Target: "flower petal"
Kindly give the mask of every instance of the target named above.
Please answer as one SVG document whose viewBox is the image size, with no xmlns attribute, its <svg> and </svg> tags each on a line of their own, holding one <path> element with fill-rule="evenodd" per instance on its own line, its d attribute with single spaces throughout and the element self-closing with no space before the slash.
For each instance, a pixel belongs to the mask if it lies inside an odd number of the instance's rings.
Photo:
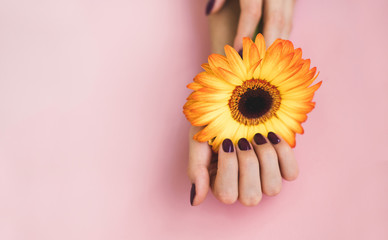
<svg viewBox="0 0 388 240">
<path fill-rule="evenodd" d="M 302 134 L 304 133 L 304 130 L 300 123 L 293 118 L 289 116 L 287 112 L 281 111 L 277 111 L 277 115 L 280 120 L 293 131 L 297 133 Z"/>
<path fill-rule="evenodd" d="M 245 66 L 240 56 L 235 49 L 228 45 L 227 44 L 224 48 L 227 59 L 232 70 L 233 71 L 230 71 L 234 73 L 243 80 L 246 80 L 246 75 L 247 71 Z"/>
<path fill-rule="evenodd" d="M 218 90 L 229 91 L 233 91 L 235 87 L 229 83 L 224 81 L 224 79 L 221 79 L 216 76 L 212 74 L 206 73 L 208 72 L 202 72 L 204 73 L 200 73 L 194 78 L 194 82 L 196 82 L 206 87 Z"/>
<path fill-rule="evenodd" d="M 191 121 L 192 125 L 197 126 L 203 126 L 209 124 L 215 119 L 222 114 L 225 113 L 226 109 L 224 108 L 220 108 L 214 111 L 199 115 L 197 113 L 195 118 L 194 116 Z"/>
<path fill-rule="evenodd" d="M 250 69 L 251 66 L 250 61 L 250 57 L 249 59 L 250 53 L 250 49 L 252 45 L 255 45 L 252 40 L 248 37 L 244 37 L 243 40 L 243 62 L 246 68 L 246 69 Z"/>
<path fill-rule="evenodd" d="M 256 37 L 255 41 L 255 45 L 256 45 L 259 52 L 259 56 L 261 59 L 265 56 L 266 52 L 266 46 L 265 41 L 263 35 L 259 33 Z"/>
<path fill-rule="evenodd" d="M 222 68 L 218 68 L 218 71 L 219 73 L 225 81 L 232 85 L 234 90 L 234 87 L 242 84 L 243 82 L 243 80 L 232 72 Z"/>
<path fill-rule="evenodd" d="M 275 133 L 280 135 L 291 147 L 295 147 L 296 144 L 295 139 L 295 133 L 289 128 L 285 125 L 284 126 L 283 122 L 276 118 L 271 118 L 270 121 L 272 126 Z"/>
</svg>

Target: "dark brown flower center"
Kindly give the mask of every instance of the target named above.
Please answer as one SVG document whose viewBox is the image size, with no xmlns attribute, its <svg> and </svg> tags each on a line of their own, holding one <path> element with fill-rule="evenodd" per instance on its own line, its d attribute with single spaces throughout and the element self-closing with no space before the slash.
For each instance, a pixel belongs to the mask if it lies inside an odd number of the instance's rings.
<svg viewBox="0 0 388 240">
<path fill-rule="evenodd" d="M 232 117 L 237 121 L 246 125 L 256 125 L 264 122 L 272 117 L 276 112 L 279 108 L 280 104 L 280 96 L 279 92 L 277 88 L 264 80 L 252 79 L 244 82 L 241 86 L 237 86 L 234 90 L 232 95 L 229 101 L 229 106 L 231 110 Z"/>
<path fill-rule="evenodd" d="M 259 88 L 255 89 L 248 88 L 244 94 L 240 96 L 240 100 L 238 105 L 238 109 L 242 115 L 246 117 L 247 118 L 257 118 L 262 116 L 271 109 L 273 102 L 271 95 L 267 92 Z"/>
</svg>

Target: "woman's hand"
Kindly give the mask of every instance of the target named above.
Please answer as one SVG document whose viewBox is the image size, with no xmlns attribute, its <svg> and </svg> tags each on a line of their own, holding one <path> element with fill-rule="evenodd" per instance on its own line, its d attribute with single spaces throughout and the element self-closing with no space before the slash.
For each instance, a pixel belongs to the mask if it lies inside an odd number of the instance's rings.
<svg viewBox="0 0 388 240">
<path fill-rule="evenodd" d="M 246 206 L 253 206 L 259 203 L 263 193 L 269 196 L 274 196 L 280 192 L 282 183 L 282 177 L 287 180 L 293 180 L 297 178 L 298 172 L 298 167 L 291 148 L 282 138 L 274 133 L 271 133 L 267 136 L 255 135 L 254 140 L 250 143 L 245 139 L 241 139 L 236 147 L 227 138 L 223 142 L 218 155 L 214 154 L 207 142 L 196 142 L 192 137 L 203 128 L 191 126 L 189 137 L 189 156 L 188 175 L 192 183 L 190 201 L 192 205 L 198 205 L 204 201 L 210 188 L 217 199 L 226 204 L 234 203 L 237 199 Z M 234 49 L 241 49 L 243 37 L 253 37 L 262 15 L 262 9 L 264 9 L 263 18 L 263 34 L 268 47 L 276 38 L 286 39 L 291 31 L 294 0 L 210 0 L 206 9 L 209 18 L 212 52 L 222 54 L 225 44 L 234 45 Z"/>
<path fill-rule="evenodd" d="M 295 0 L 239 0 L 241 1 L 231 0 L 210 0 L 207 5 L 206 10 L 206 15 L 215 15 L 220 13 L 221 11 L 229 13 L 229 17 L 234 19 L 239 16 L 237 28 L 237 31 L 234 38 L 234 47 L 237 51 L 242 49 L 242 41 L 243 37 L 248 37 L 252 38 L 255 32 L 261 18 L 263 22 L 263 36 L 265 37 L 266 43 L 271 43 L 278 38 L 287 39 L 291 31 L 294 6 Z M 238 2 L 240 7 L 238 7 Z"/>
<path fill-rule="evenodd" d="M 192 126 L 190 130 L 190 147 L 188 173 L 189 178 L 192 182 L 192 186 L 190 200 L 192 205 L 197 205 L 203 202 L 205 199 L 210 187 L 215 197 L 222 202 L 226 204 L 232 204 L 238 199 L 243 205 L 250 206 L 257 205 L 260 201 L 263 193 L 269 196 L 277 195 L 280 192 L 283 178 L 290 181 L 296 179 L 298 172 L 298 167 L 292 151 L 289 145 L 279 136 L 273 133 L 269 133 L 267 138 L 257 133 L 250 144 L 245 138 L 240 139 L 236 147 L 229 139 L 225 139 L 220 147 L 218 155 L 212 153 L 210 146 L 205 142 L 203 143 L 193 140 L 193 135 L 202 128 Z"/>
</svg>

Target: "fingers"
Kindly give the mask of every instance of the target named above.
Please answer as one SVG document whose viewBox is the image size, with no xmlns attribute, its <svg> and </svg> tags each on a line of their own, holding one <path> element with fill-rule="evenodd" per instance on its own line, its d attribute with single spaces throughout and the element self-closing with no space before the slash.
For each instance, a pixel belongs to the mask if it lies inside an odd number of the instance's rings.
<svg viewBox="0 0 388 240">
<path fill-rule="evenodd" d="M 218 167 L 215 179 L 213 191 L 214 194 L 217 199 L 226 204 L 230 204 L 234 203 L 237 199 L 238 195 L 238 164 L 236 152 L 233 144 L 231 140 L 225 139 L 222 144 L 219 150 L 218 163 Z"/>
<path fill-rule="evenodd" d="M 291 181 L 296 179 L 298 175 L 299 171 L 297 163 L 292 150 L 291 148 L 286 141 L 284 141 L 281 137 L 276 134 L 272 132 L 271 131 L 268 135 L 268 139 L 272 144 L 277 154 L 281 173 L 284 179 Z"/>
<path fill-rule="evenodd" d="M 260 168 L 260 172 L 262 188 L 263 193 L 269 196 L 275 196 L 280 192 L 282 184 L 282 179 L 279 167 L 277 154 L 274 148 L 270 142 L 258 132 L 254 137 L 252 143 L 253 147 L 259 160 Z"/>
<path fill-rule="evenodd" d="M 237 32 L 234 42 L 234 48 L 238 51 L 242 49 L 242 41 L 243 37 L 248 37 L 252 38 L 261 17 L 262 11 L 262 0 L 240 0 L 240 5 L 241 11 L 238 25 Z"/>
<path fill-rule="evenodd" d="M 245 138 L 241 138 L 238 143 L 238 150 L 237 150 L 239 170 L 239 199 L 242 204 L 246 206 L 253 206 L 257 205 L 260 201 L 262 197 L 259 163 L 256 155 L 251 145 Z"/>
<path fill-rule="evenodd" d="M 268 46 L 278 38 L 287 39 L 290 33 L 292 26 L 292 21 L 294 5 L 294 0 L 266 0 L 264 4 L 264 20 L 263 35 Z"/>
<path fill-rule="evenodd" d="M 232 204 L 238 199 L 244 206 L 256 206 L 260 201 L 263 193 L 269 196 L 275 196 L 280 192 L 282 185 L 282 177 L 287 180 L 295 180 L 298 174 L 298 167 L 291 148 L 280 136 L 270 132 L 267 139 L 259 133 L 255 135 L 251 144 L 244 138 L 239 140 L 237 147 L 233 145 L 229 139 L 225 139 L 219 151 L 218 162 L 216 158 L 209 169 L 210 175 L 213 179 L 211 184 L 215 197 L 222 202 L 226 204 Z"/>
<path fill-rule="evenodd" d="M 188 166 L 187 173 L 192 184 L 192 187 L 190 197 L 190 202 L 192 206 L 198 205 L 204 201 L 209 190 L 209 176 L 208 167 L 210 163 L 211 155 L 212 154 L 211 149 L 207 142 L 200 142 L 193 140 L 194 134 L 198 132 L 202 128 L 192 126 L 190 130 L 189 139 L 189 162 Z"/>
</svg>

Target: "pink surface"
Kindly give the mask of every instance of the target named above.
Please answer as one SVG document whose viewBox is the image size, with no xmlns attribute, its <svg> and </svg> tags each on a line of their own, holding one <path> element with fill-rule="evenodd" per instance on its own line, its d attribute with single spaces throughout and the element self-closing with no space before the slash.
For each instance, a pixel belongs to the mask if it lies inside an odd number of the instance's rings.
<svg viewBox="0 0 388 240">
<path fill-rule="evenodd" d="M 197 72 L 209 53 L 209 42 L 204 12 L 205 2 L 189 1 L 95 1 L 0 1 L 0 240 L 84 239 L 299 239 L 388 239 L 388 158 L 386 152 L 388 145 L 388 85 L 387 70 L 388 4 L 387 0 L 363 1 L 313 1 L 301 0 L 297 2 L 292 40 L 321 72 L 319 79 L 325 82 L 316 95 L 317 106 L 304 125 L 307 133 L 297 138 L 296 152 L 301 172 L 297 181 L 284 183 L 282 192 L 276 197 L 265 197 L 259 207 L 247 208 L 238 203 L 231 206 L 222 205 L 210 194 L 203 205 L 192 208 L 189 203 L 190 182 L 186 176 L 187 156 L 187 123 L 181 111 L 188 91 L 184 88 Z"/>
</svg>

